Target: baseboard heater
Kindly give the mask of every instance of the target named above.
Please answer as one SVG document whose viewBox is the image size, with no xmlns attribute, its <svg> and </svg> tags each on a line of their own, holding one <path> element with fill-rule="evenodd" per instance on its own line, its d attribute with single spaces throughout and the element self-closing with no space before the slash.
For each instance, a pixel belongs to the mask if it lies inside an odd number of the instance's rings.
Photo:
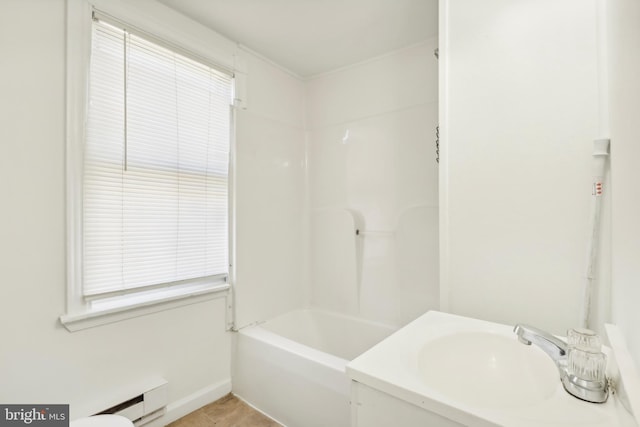
<svg viewBox="0 0 640 427">
<path fill-rule="evenodd" d="M 132 421 L 136 427 L 143 426 L 165 414 L 168 397 L 167 394 L 168 382 L 163 379 L 159 379 L 148 384 L 143 392 L 98 413 L 95 415 L 106 414 L 113 414 L 123 416 Z"/>
</svg>

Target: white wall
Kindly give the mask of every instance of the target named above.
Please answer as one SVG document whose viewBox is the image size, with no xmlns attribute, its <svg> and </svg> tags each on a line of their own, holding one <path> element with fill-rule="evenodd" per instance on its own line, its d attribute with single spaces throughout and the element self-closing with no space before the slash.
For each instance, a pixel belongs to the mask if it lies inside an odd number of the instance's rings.
<svg viewBox="0 0 640 427">
<path fill-rule="evenodd" d="M 613 322 L 618 324 L 626 338 L 629 349 L 634 357 L 636 366 L 640 368 L 640 334 L 637 329 L 640 324 L 640 252 L 640 179 L 640 126 L 638 120 L 640 113 L 640 0 L 612 0 L 607 2 L 610 106 L 610 119 L 612 148 L 611 159 L 612 163 L 613 221 L 613 260 L 612 265 L 613 281 L 612 302 Z"/>
<path fill-rule="evenodd" d="M 217 299 L 73 333 L 61 327 L 57 318 L 65 312 L 66 273 L 65 190 L 65 0 L 9 0 L 0 2 L 0 117 L 0 188 L 3 207 L 0 211 L 0 266 L 3 282 L 0 293 L 0 403 L 71 403 L 72 418 L 83 414 L 82 409 L 107 401 L 115 390 L 159 374 L 169 381 L 169 399 L 174 416 L 190 402 L 211 400 L 230 390 L 231 364 L 231 338 L 225 330 L 225 299 Z M 303 88 L 299 80 L 247 53 L 244 66 L 248 72 L 249 109 L 237 113 L 237 217 L 238 221 L 237 272 L 242 316 L 247 319 L 250 312 L 260 318 L 301 303 L 299 292 L 304 258 L 302 207 L 304 145 Z"/>
<path fill-rule="evenodd" d="M 113 390 L 153 375 L 163 376 L 170 382 L 169 400 L 173 402 L 216 385 L 229 388 L 230 339 L 225 332 L 224 298 L 69 334 L 59 323 L 57 318 L 65 312 L 66 273 L 65 190 L 65 2 L 61 0 L 11 0 L 0 3 L 0 48 L 2 52 L 0 116 L 0 167 L 2 195 L 0 254 L 3 283 L 0 293 L 0 328 L 3 339 L 0 349 L 0 401 L 8 403 L 71 403 L 72 412 L 91 402 L 108 399 Z"/>
<path fill-rule="evenodd" d="M 311 79 L 307 83 L 307 112 L 311 243 L 310 248 L 311 304 L 322 308 L 341 311 L 396 325 L 405 324 L 425 311 L 438 306 L 437 205 L 437 165 L 435 161 L 435 128 L 437 124 L 437 61 L 433 54 L 438 42 L 433 40 L 363 63 Z M 356 237 L 355 228 L 365 233 Z"/>
<path fill-rule="evenodd" d="M 236 290 L 237 328 L 256 321 L 265 320 L 304 304 L 306 287 L 306 235 L 305 172 L 304 83 L 269 63 L 247 53 L 248 88 L 248 108 L 238 110 L 236 116 L 236 196 L 237 214 L 236 219 L 237 241 Z"/>
<path fill-rule="evenodd" d="M 598 87 L 596 2 L 580 0 L 486 0 L 440 1 L 441 91 L 440 123 L 443 130 L 443 158 L 441 164 L 441 271 L 443 308 L 454 313 L 510 324 L 526 322 L 560 334 L 578 323 L 580 291 L 584 278 L 591 186 L 592 140 L 598 137 Z M 601 258 L 609 258 L 605 248 Z"/>
</svg>

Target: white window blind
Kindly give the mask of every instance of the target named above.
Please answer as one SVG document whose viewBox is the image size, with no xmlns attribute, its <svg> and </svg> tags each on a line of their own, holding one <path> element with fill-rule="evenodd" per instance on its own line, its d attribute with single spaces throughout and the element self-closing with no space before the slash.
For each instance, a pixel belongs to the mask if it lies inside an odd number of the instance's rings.
<svg viewBox="0 0 640 427">
<path fill-rule="evenodd" d="M 230 104 L 232 97 L 232 79 L 229 75 L 103 21 L 94 19 L 90 68 L 89 100 L 83 172 L 83 295 L 88 298 L 104 297 L 157 287 L 225 281 L 228 274 L 228 185 L 230 134 Z"/>
</svg>

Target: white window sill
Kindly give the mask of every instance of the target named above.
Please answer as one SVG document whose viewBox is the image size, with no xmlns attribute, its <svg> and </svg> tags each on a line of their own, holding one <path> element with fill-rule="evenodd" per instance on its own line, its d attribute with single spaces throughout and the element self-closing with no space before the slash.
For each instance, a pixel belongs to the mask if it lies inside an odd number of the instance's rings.
<svg viewBox="0 0 640 427">
<path fill-rule="evenodd" d="M 218 298 L 227 297 L 230 286 L 227 284 L 182 294 L 163 297 L 145 301 L 110 308 L 96 309 L 89 309 L 82 312 L 65 314 L 60 317 L 60 321 L 66 329 L 72 332 L 133 318 L 174 308 Z"/>
</svg>

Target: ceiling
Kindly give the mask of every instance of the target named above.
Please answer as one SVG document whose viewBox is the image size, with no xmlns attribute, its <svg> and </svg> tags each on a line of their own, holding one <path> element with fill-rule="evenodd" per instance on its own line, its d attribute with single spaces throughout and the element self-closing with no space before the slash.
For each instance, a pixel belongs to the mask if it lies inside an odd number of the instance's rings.
<svg viewBox="0 0 640 427">
<path fill-rule="evenodd" d="M 302 77 L 308 77 L 339 68 L 412 45 L 437 35 L 438 26 L 437 0 L 158 0 L 163 4 L 211 28 L 230 39 L 236 41 Z"/>
</svg>

